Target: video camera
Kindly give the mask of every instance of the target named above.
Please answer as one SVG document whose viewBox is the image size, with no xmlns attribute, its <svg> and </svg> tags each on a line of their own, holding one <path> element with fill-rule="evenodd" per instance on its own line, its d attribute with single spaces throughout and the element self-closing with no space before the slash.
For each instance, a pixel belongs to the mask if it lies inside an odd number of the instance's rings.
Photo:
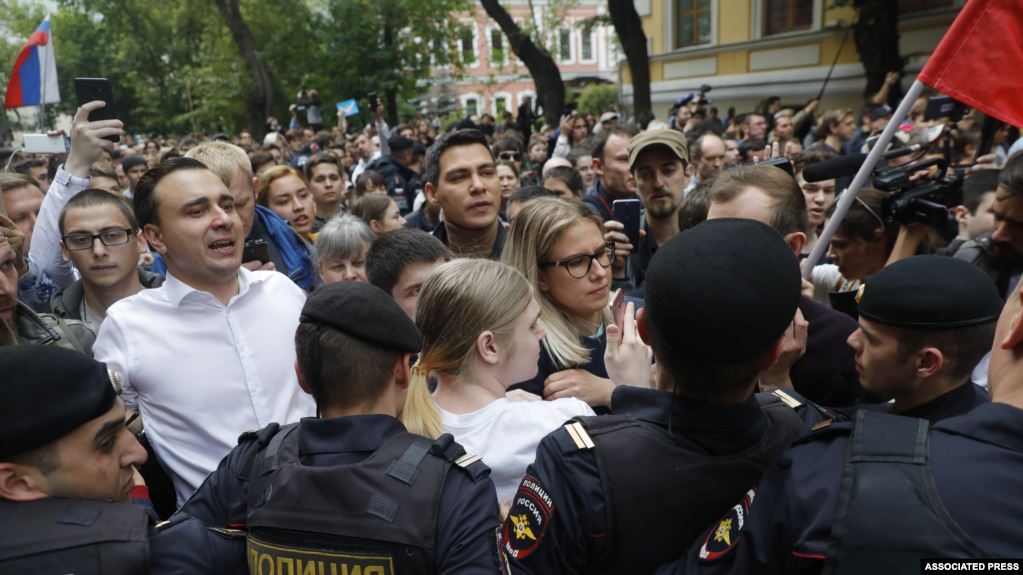
<svg viewBox="0 0 1023 575">
<path fill-rule="evenodd" d="M 903 166 L 885 168 L 875 171 L 873 185 L 876 189 L 890 193 L 882 204 L 882 217 L 885 222 L 906 225 L 914 223 L 921 223 L 933 228 L 948 239 L 954 238 L 958 231 L 958 225 L 949 208 L 962 204 L 963 175 L 957 172 L 948 173 L 946 161 L 942 158 L 935 158 Z M 911 181 L 911 175 L 934 166 L 938 167 L 939 172 L 936 176 Z"/>
</svg>

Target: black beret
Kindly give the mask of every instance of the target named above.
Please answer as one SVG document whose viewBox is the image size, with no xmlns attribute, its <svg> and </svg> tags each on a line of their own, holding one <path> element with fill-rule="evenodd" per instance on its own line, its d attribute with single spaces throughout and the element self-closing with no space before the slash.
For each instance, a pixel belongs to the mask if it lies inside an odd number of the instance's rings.
<svg viewBox="0 0 1023 575">
<path fill-rule="evenodd" d="M 706 221 L 677 235 L 658 250 L 651 261 L 645 281 L 647 323 L 673 355 L 719 362 L 751 359 L 769 349 L 792 322 L 799 302 L 801 282 L 796 256 L 776 231 L 760 222 L 746 219 L 723 218 Z"/>
<path fill-rule="evenodd" d="M 0 346 L 0 387 L 3 399 L 0 403 L 0 457 L 19 455 L 48 444 L 70 433 L 80 426 L 104 414 L 112 408 L 116 400 L 115 381 L 108 371 L 106 365 L 77 352 L 53 346 L 41 345 Z"/>
<path fill-rule="evenodd" d="M 399 152 L 407 149 L 411 149 L 414 145 L 414 141 L 399 134 L 393 134 L 388 138 L 387 143 L 389 149 L 393 152 Z"/>
<path fill-rule="evenodd" d="M 995 321 L 999 317 L 1003 304 L 995 285 L 983 270 L 965 261 L 945 256 L 926 255 L 907 258 L 890 265 L 864 279 L 857 294 L 859 316 L 868 320 L 899 327 L 926 329 L 941 329 L 967 327 Z"/>
<path fill-rule="evenodd" d="M 345 281 L 324 286 L 315 291 L 307 300 L 301 312 L 300 321 L 330 327 L 356 338 L 396 351 L 418 353 L 422 347 L 422 338 L 416 326 L 389 294 L 369 283 L 353 281 Z"/>
</svg>

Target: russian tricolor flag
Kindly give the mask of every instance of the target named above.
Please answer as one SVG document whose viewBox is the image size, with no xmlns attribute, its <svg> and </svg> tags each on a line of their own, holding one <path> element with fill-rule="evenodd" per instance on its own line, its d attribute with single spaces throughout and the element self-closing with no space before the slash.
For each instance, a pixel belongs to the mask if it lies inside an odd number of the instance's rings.
<svg viewBox="0 0 1023 575">
<path fill-rule="evenodd" d="M 4 108 L 8 109 L 49 103 L 60 102 L 60 97 L 49 17 L 48 15 L 30 37 L 18 55 L 11 75 L 4 102 Z"/>
</svg>

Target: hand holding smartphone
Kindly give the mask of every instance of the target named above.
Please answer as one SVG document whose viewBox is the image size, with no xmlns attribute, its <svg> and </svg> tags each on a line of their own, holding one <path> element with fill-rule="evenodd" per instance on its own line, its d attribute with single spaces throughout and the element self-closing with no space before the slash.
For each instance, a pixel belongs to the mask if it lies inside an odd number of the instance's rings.
<svg viewBox="0 0 1023 575">
<path fill-rule="evenodd" d="M 106 105 L 89 113 L 88 121 L 93 122 L 103 120 L 112 120 L 116 119 L 111 83 L 107 78 L 75 78 L 74 82 L 79 106 L 92 101 L 103 101 Z M 120 137 L 115 135 L 104 138 L 115 143 L 120 142 Z"/>
<path fill-rule="evenodd" d="M 612 219 L 623 224 L 624 228 L 623 232 L 628 238 L 635 251 L 640 244 L 640 219 L 641 203 L 639 199 L 625 199 L 623 200 L 614 200 L 612 204 Z"/>
</svg>

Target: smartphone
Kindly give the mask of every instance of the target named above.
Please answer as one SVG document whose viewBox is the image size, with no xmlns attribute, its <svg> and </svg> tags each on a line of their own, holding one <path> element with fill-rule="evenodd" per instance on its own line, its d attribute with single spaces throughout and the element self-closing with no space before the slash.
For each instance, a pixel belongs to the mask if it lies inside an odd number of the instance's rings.
<svg viewBox="0 0 1023 575">
<path fill-rule="evenodd" d="M 90 122 L 116 119 L 111 82 L 105 78 L 75 78 L 74 82 L 79 106 L 92 101 L 100 100 L 106 103 L 104 107 L 91 112 L 88 119 Z M 115 143 L 121 141 L 118 135 L 104 137 Z"/>
<path fill-rule="evenodd" d="M 621 222 L 624 226 L 624 232 L 635 250 L 640 244 L 639 228 L 640 230 L 640 221 L 641 201 L 638 199 L 625 199 L 623 200 L 614 200 L 612 204 L 612 218 L 616 221 Z"/>
<path fill-rule="evenodd" d="M 623 323 L 625 308 L 624 292 L 620 288 L 613 293 L 610 301 L 609 306 L 614 325 L 622 327 Z"/>
<path fill-rule="evenodd" d="M 23 151 L 27 153 L 36 154 L 66 154 L 69 148 L 67 140 L 64 136 L 50 136 L 46 134 L 23 134 Z"/>
<path fill-rule="evenodd" d="M 258 261 L 264 264 L 268 263 L 270 259 L 269 254 L 269 247 L 267 241 L 260 239 L 254 239 L 245 241 L 242 262 Z"/>
<path fill-rule="evenodd" d="M 379 106 L 379 101 L 378 96 L 376 92 L 371 92 L 368 94 L 369 106 L 371 112 L 376 113 Z"/>
</svg>

